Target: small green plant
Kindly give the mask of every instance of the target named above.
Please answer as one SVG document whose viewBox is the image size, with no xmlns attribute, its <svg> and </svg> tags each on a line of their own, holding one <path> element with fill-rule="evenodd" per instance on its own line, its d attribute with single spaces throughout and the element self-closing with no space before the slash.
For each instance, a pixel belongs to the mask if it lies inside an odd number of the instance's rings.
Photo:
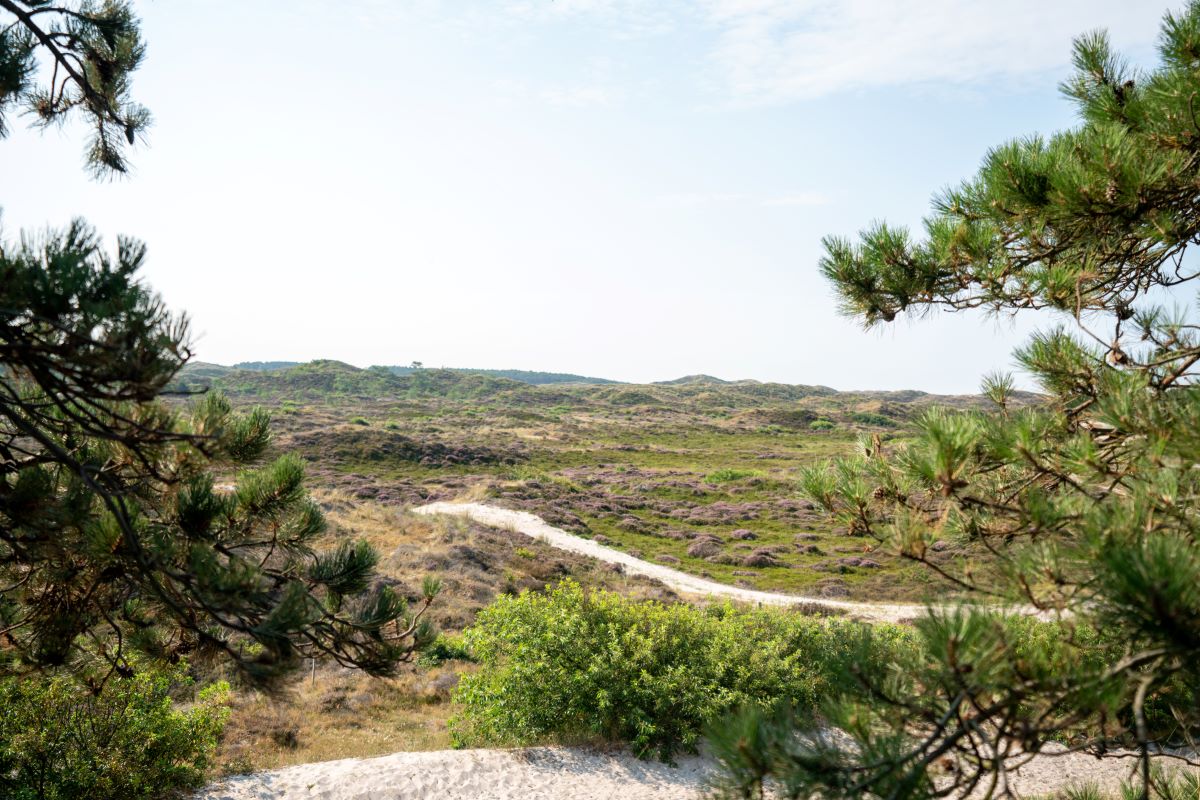
<svg viewBox="0 0 1200 800">
<path fill-rule="evenodd" d="M 836 428 L 835 423 L 824 419 L 818 419 L 811 422 L 809 425 L 810 430 L 817 431 L 821 431 L 830 430 Z"/>
<path fill-rule="evenodd" d="M 756 470 L 752 470 L 729 468 L 723 468 L 714 471 L 705 476 L 705 480 L 710 483 L 723 483 L 732 482 L 755 477 L 763 477 L 763 472 Z"/>
<path fill-rule="evenodd" d="M 97 695 L 69 677 L 24 676 L 0 681 L 0 795 L 11 800 L 84 800 L 88 798 L 158 798 L 201 784 L 227 717 L 228 684 L 216 684 L 199 693 L 194 704 L 182 711 L 171 698 L 190 684 L 182 665 L 169 671 L 141 670 L 129 678 L 112 677 Z"/>
<path fill-rule="evenodd" d="M 521 558 L 532 560 L 536 559 L 537 555 L 532 551 L 524 547 L 517 547 L 514 551 L 515 555 Z"/>
<path fill-rule="evenodd" d="M 370 422 L 365 417 L 359 416 L 351 418 L 350 422 L 351 424 L 363 426 L 369 426 Z"/>
<path fill-rule="evenodd" d="M 455 660 L 460 661 L 475 661 L 462 637 L 449 634 L 440 634 L 421 654 L 418 658 L 418 665 L 428 668 L 438 666 L 447 661 Z"/>
</svg>

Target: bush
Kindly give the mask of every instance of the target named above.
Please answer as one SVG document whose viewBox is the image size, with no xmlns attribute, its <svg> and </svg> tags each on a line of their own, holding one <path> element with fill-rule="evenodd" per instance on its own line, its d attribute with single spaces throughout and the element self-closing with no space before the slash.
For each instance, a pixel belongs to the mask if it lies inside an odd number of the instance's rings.
<svg viewBox="0 0 1200 800">
<path fill-rule="evenodd" d="M 835 423 L 824 419 L 818 419 L 811 422 L 809 426 L 810 430 L 817 431 L 830 430 L 836 427 Z"/>
<path fill-rule="evenodd" d="M 172 702 L 171 692 L 189 684 L 182 666 L 167 672 L 142 671 L 127 679 L 113 677 L 98 696 L 68 677 L 38 677 L 10 678 L 0 682 L 0 796 L 12 800 L 66 800 L 100 798 L 136 799 L 162 797 L 200 785 L 228 713 L 225 701 L 229 686 L 220 683 L 201 692 L 193 706 L 183 711 Z"/>
<path fill-rule="evenodd" d="M 502 597 L 481 612 L 464 638 L 483 669 L 463 677 L 454 696 L 463 709 L 450 723 L 454 744 L 526 744 L 553 739 L 601 738 L 630 744 L 639 757 L 654 754 L 666 759 L 679 749 L 693 750 L 708 723 L 742 706 L 813 708 L 822 697 L 856 691 L 855 669 L 878 670 L 903 635 L 897 627 L 871 627 L 846 620 L 805 617 L 795 612 L 740 610 L 728 605 L 706 609 L 626 599 L 609 592 L 585 592 L 575 583 L 567 580 L 545 595 L 525 592 L 516 597 Z"/>
<path fill-rule="evenodd" d="M 855 412 L 850 415 L 851 420 L 859 424 L 886 427 L 895 427 L 896 421 L 882 414 L 864 411 L 865 412 Z"/>
<path fill-rule="evenodd" d="M 461 637 L 444 634 L 439 634 L 437 638 L 423 650 L 418 658 L 418 665 L 427 668 L 436 667 L 450 660 L 469 661 L 474 660 Z"/>
</svg>

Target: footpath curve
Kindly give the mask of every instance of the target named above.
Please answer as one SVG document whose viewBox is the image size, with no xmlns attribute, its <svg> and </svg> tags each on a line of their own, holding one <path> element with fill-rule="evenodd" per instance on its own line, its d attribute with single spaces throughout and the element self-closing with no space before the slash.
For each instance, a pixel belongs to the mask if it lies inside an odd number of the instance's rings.
<svg viewBox="0 0 1200 800">
<path fill-rule="evenodd" d="M 746 589 L 706 579 L 658 564 L 652 563 L 553 526 L 532 513 L 507 509 L 480 503 L 436 502 L 411 509 L 416 514 L 462 516 L 488 526 L 512 530 L 560 549 L 621 566 L 626 573 L 640 575 L 658 580 L 675 591 L 686 594 L 728 598 L 742 602 L 776 606 L 805 605 L 837 611 L 865 621 L 894 623 L 921 616 L 927 607 L 923 605 L 842 601 L 826 598 L 768 592 Z"/>
</svg>

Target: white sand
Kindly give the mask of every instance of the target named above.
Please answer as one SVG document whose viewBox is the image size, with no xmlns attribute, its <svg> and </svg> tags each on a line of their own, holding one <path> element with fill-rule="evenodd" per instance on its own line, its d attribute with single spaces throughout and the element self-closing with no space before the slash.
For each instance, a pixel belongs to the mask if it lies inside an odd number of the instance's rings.
<svg viewBox="0 0 1200 800">
<path fill-rule="evenodd" d="M 706 579 L 634 557 L 626 553 L 552 526 L 534 514 L 475 503 L 438 502 L 412 509 L 415 513 L 425 515 L 443 514 L 465 516 L 483 524 L 512 530 L 547 543 L 554 547 L 621 566 L 626 572 L 656 579 L 676 591 L 686 594 L 725 597 L 744 602 L 771 605 L 808 605 L 840 611 L 862 620 L 874 622 L 897 622 L 922 616 L 926 606 L 914 604 L 874 603 L 854 602 L 750 590 Z"/>
<path fill-rule="evenodd" d="M 545 747 L 511 750 L 460 750 L 398 753 L 382 757 L 307 764 L 227 779 L 196 794 L 194 800 L 487 800 L 554 800 L 572 798 L 579 800 L 700 800 L 705 797 L 706 781 L 715 769 L 712 762 L 699 757 L 681 758 L 675 767 L 652 761 L 641 761 L 626 753 L 603 753 L 586 749 Z M 1021 797 L 1091 783 L 1114 790 L 1136 765 L 1135 759 L 1114 757 L 1099 759 L 1079 753 L 1059 754 L 1052 748 L 1012 774 L 1008 785 Z M 1163 759 L 1164 767 L 1180 763 L 1174 760 Z"/>
<path fill-rule="evenodd" d="M 549 747 L 512 750 L 470 750 L 399 753 L 371 759 L 351 759 L 303 765 L 228 779 L 195 795 L 195 800 L 402 800 L 432 798 L 443 800 L 599 800 L 691 800 L 702 796 L 705 778 L 712 769 L 711 763 L 697 757 L 680 759 L 675 768 L 655 761 L 641 761 L 626 753 L 607 754 L 582 749 Z"/>
</svg>

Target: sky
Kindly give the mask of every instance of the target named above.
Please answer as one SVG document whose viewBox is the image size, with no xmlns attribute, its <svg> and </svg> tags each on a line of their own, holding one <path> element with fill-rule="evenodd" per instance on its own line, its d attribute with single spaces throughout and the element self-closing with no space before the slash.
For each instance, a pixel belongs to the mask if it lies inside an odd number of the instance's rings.
<svg viewBox="0 0 1200 800">
<path fill-rule="evenodd" d="M 1176 4 L 1119 0 L 505 0 L 135 0 L 149 52 L 134 81 L 134 96 L 156 120 L 128 179 L 93 182 L 82 168 L 82 131 L 29 132 L 19 120 L 0 150 L 0 216 L 6 237 L 85 217 L 109 239 L 127 233 L 148 243 L 144 280 L 191 320 L 197 359 L 212 362 L 332 358 L 358 365 L 399 364 L 562 371 L 640 382 L 697 374 L 854 388 L 974 392 L 984 372 L 1013 369 L 1012 350 L 1051 317 L 996 319 L 976 314 L 944 314 L 869 331 L 838 313 L 831 288 L 817 273 L 823 235 L 853 235 L 875 220 L 918 226 L 935 191 L 971 176 L 988 148 L 1014 137 L 1060 130 L 1077 122 L 1056 86 L 1069 74 L 1072 38 L 1102 27 L 1133 63 L 1152 68 L 1161 15 Z"/>
</svg>

